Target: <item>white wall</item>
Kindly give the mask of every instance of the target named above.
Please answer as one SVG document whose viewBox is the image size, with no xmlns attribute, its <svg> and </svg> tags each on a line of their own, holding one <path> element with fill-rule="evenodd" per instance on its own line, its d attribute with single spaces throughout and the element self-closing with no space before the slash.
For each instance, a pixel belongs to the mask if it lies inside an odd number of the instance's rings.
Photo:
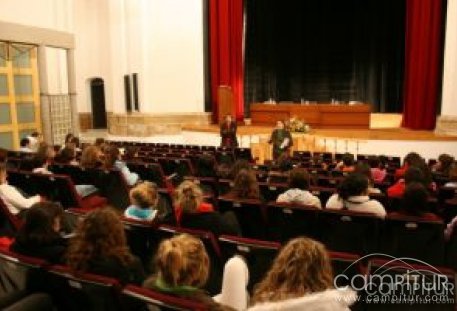
<svg viewBox="0 0 457 311">
<path fill-rule="evenodd" d="M 457 86 L 456 88 L 457 80 L 457 1 L 453 0 L 448 1 L 447 18 L 444 59 L 443 83 L 441 115 L 453 116 L 457 116 Z"/>
<path fill-rule="evenodd" d="M 66 50 L 57 48 L 46 47 L 45 52 L 46 56 L 47 72 L 48 90 L 49 94 L 55 95 L 64 94 L 68 94 L 68 82 L 67 59 Z"/>
</svg>

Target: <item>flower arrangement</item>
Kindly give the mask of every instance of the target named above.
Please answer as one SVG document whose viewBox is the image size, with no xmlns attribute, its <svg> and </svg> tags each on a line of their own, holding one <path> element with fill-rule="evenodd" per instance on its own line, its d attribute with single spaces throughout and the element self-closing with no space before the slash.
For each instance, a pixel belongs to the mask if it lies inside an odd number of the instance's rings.
<svg viewBox="0 0 457 311">
<path fill-rule="evenodd" d="M 302 120 L 301 120 L 294 116 L 295 117 L 290 118 L 289 123 L 289 128 L 291 132 L 304 133 L 308 133 L 310 130 L 310 126 Z"/>
</svg>

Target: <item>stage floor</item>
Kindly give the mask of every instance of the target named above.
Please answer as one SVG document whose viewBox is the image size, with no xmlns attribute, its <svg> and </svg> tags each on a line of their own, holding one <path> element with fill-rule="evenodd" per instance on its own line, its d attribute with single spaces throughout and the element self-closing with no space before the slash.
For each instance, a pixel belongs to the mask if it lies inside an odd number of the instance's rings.
<svg viewBox="0 0 457 311">
<path fill-rule="evenodd" d="M 389 140 L 412 141 L 457 141 L 457 136 L 440 135 L 435 133 L 434 131 L 417 131 L 401 128 L 374 128 L 370 129 L 311 129 L 310 135 L 326 138 L 364 140 Z M 237 133 L 242 136 L 259 135 L 269 135 L 273 127 L 248 125 L 242 125 L 238 127 Z M 219 125 L 183 125 L 183 131 L 209 133 L 219 133 Z"/>
</svg>

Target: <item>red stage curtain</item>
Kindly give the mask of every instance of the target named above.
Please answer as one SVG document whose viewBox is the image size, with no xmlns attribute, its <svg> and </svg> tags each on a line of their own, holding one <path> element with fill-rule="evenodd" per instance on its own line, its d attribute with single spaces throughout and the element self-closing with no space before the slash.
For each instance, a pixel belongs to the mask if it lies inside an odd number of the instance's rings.
<svg viewBox="0 0 457 311">
<path fill-rule="evenodd" d="M 404 99 L 403 122 L 403 126 L 412 129 L 425 129 L 430 130 L 435 128 L 436 114 L 440 90 L 442 50 L 442 10 L 443 4 L 441 0 L 406 0 L 406 30 L 405 53 Z"/>
<path fill-rule="evenodd" d="M 233 92 L 234 105 L 236 105 L 236 117 L 239 121 L 243 119 L 244 111 L 243 63 L 243 54 L 242 50 L 243 40 L 243 0 L 209 0 L 209 18 L 210 62 L 211 86 L 211 94 L 213 121 L 217 122 L 218 105 L 217 100 L 217 88 L 221 85 L 227 85 L 231 87 Z"/>
</svg>

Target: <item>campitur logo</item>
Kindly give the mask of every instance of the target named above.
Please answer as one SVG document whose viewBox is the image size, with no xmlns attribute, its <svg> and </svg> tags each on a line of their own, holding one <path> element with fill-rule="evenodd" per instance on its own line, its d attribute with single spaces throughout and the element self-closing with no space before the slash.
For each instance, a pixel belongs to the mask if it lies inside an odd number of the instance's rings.
<svg viewBox="0 0 457 311">
<path fill-rule="evenodd" d="M 376 253 L 364 256 L 345 268 L 341 273 L 335 275 L 334 282 L 335 289 L 346 290 L 350 287 L 358 293 L 358 300 L 370 304 L 454 304 L 455 295 L 454 276 L 452 271 L 443 271 L 423 261 L 406 257 L 398 258 L 385 254 Z M 362 274 L 359 267 L 364 267 Z"/>
</svg>

